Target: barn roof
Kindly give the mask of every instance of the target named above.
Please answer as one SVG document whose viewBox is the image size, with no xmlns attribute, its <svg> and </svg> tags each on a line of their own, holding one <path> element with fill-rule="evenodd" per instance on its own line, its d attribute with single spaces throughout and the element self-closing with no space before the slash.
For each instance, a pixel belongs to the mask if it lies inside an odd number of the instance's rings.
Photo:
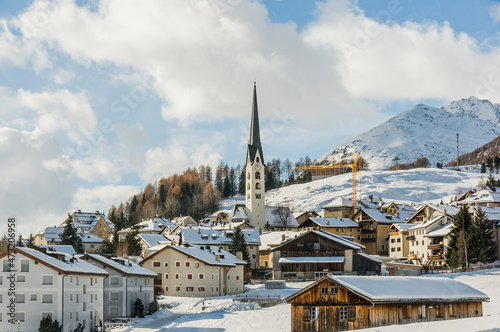
<svg viewBox="0 0 500 332">
<path fill-rule="evenodd" d="M 455 302 L 468 301 L 473 302 L 484 301 L 488 301 L 489 297 L 485 294 L 469 286 L 452 279 L 443 277 L 378 277 L 336 276 L 329 276 L 323 278 L 294 294 L 286 298 L 285 301 L 289 301 L 295 298 L 301 294 L 311 289 L 328 278 L 339 285 L 352 292 L 374 303 L 423 302 Z"/>
<path fill-rule="evenodd" d="M 287 244 L 292 241 L 295 241 L 303 237 L 308 234 L 312 233 L 318 236 L 323 237 L 333 242 L 335 242 L 350 249 L 358 250 L 365 249 L 365 246 L 354 242 L 350 240 L 345 237 L 333 234 L 325 231 L 319 230 L 311 230 L 313 231 L 306 232 L 294 238 L 282 243 L 271 251 L 279 250 L 283 246 Z"/>
</svg>

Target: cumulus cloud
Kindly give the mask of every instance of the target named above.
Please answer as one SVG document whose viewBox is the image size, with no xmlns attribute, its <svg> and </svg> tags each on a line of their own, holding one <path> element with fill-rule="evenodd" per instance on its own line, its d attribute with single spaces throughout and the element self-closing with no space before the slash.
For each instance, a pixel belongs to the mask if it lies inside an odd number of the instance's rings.
<svg viewBox="0 0 500 332">
<path fill-rule="evenodd" d="M 97 210 L 107 212 L 112 205 L 118 205 L 139 192 L 140 188 L 129 185 L 106 185 L 104 186 L 98 186 L 90 188 L 79 188 L 74 195 L 72 203 L 73 210 L 81 209 L 87 211 L 95 211 Z"/>
</svg>

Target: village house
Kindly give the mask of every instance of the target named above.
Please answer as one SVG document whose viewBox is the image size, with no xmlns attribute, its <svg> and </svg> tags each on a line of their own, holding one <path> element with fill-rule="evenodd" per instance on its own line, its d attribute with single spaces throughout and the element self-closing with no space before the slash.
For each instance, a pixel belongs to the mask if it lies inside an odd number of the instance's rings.
<svg viewBox="0 0 500 332">
<path fill-rule="evenodd" d="M 184 227 L 191 226 L 198 226 L 198 224 L 192 217 L 188 216 L 179 216 L 181 217 L 176 217 L 171 221 L 176 224 Z"/>
<path fill-rule="evenodd" d="M 353 215 L 352 219 L 358 223 L 361 234 L 356 235 L 355 240 L 362 243 L 366 248 L 365 253 L 372 255 L 389 256 L 389 240 L 390 226 L 395 223 L 401 223 L 405 222 L 391 215 L 385 214 L 374 208 L 360 207 L 357 212 Z"/>
<path fill-rule="evenodd" d="M 292 332 L 313 331 L 342 331 L 376 327 L 390 325 L 453 319 L 482 316 L 482 302 L 490 300 L 487 295 L 469 286 L 448 278 L 394 277 L 364 277 L 342 276 L 327 276 L 313 283 L 285 299 L 286 302 L 291 304 L 291 328 Z"/>
<path fill-rule="evenodd" d="M 113 231 L 114 227 L 113 223 L 106 217 L 104 213 L 100 213 L 99 211 L 93 212 L 82 212 L 81 210 L 77 210 L 68 216 L 71 220 L 73 226 L 77 229 L 80 234 L 90 234 L 98 237 L 102 239 L 106 239 L 109 238 Z M 65 221 L 58 227 L 64 227 L 67 221 Z"/>
<path fill-rule="evenodd" d="M 34 244 L 37 246 L 48 246 L 57 245 L 61 243 L 61 235 L 64 231 L 64 227 L 48 227 L 35 235 L 34 240 Z M 99 252 L 100 248 L 102 245 L 103 239 L 95 235 L 88 232 L 76 234 L 81 238 L 84 252 L 89 253 L 94 253 Z"/>
<path fill-rule="evenodd" d="M 212 222 L 213 223 L 211 224 L 228 222 L 228 218 L 231 213 L 231 210 L 219 210 L 210 215 L 210 222 Z"/>
<path fill-rule="evenodd" d="M 321 207 L 324 211 L 324 218 L 351 218 L 354 212 L 353 207 L 352 200 L 341 197 L 337 197 L 331 202 Z"/>
<path fill-rule="evenodd" d="M 84 250 L 85 253 L 95 253 L 99 252 L 103 242 L 103 239 L 90 233 L 82 233 L 77 235 L 82 239 L 82 243 Z"/>
<path fill-rule="evenodd" d="M 226 229 L 220 230 L 201 228 L 186 228 L 181 231 L 179 242 L 179 245 L 199 245 L 219 248 L 228 251 L 234 234 L 234 229 Z M 240 230 L 245 238 L 250 258 L 250 268 L 258 268 L 258 261 L 259 247 L 261 244 L 259 232 L 258 228 L 245 228 Z"/>
<path fill-rule="evenodd" d="M 304 222 L 310 218 L 320 218 L 320 216 L 317 212 L 313 211 L 303 211 L 301 212 L 293 212 L 293 215 L 298 224 L 300 225 Z"/>
<path fill-rule="evenodd" d="M 139 242 L 142 249 L 141 252 L 141 257 L 145 258 L 145 251 L 150 248 L 158 245 L 162 245 L 172 244 L 172 242 L 163 235 L 161 234 L 138 234 Z"/>
<path fill-rule="evenodd" d="M 458 204 L 463 205 L 475 205 L 482 206 L 490 208 L 496 207 L 500 207 L 500 192 L 493 191 L 488 185 L 484 189 L 478 190 L 474 193 L 470 194 L 470 196 L 464 199 L 457 202 Z"/>
<path fill-rule="evenodd" d="M 157 276 L 156 273 L 133 263 L 127 261 L 122 258 L 110 258 L 99 255 L 91 254 L 87 254 L 80 258 L 89 263 L 106 271 L 110 276 L 104 280 L 104 319 L 109 320 L 115 318 L 132 318 L 133 306 L 136 300 L 140 299 L 147 311 L 150 302 L 154 300 L 154 281 Z"/>
<path fill-rule="evenodd" d="M 409 253 L 409 240 L 407 239 L 409 235 L 409 229 L 414 226 L 414 224 L 402 223 L 394 223 L 390 226 L 389 241 L 389 257 L 394 259 L 408 257 Z"/>
<path fill-rule="evenodd" d="M 349 218 L 310 218 L 300 225 L 298 229 L 304 229 L 308 230 L 319 229 L 341 236 L 345 236 L 352 237 L 355 242 L 361 243 L 361 239 L 357 237 L 362 234 L 360 234 L 360 227 L 356 222 Z"/>
<path fill-rule="evenodd" d="M 404 203 L 402 204 L 397 204 L 393 202 L 391 203 L 383 204 L 380 210 L 384 213 L 391 215 L 401 220 L 405 221 L 411 217 L 416 213 L 416 209 L 412 206 Z"/>
<path fill-rule="evenodd" d="M 41 319 L 48 316 L 62 324 L 65 331 L 72 331 L 81 323 L 84 327 L 84 331 L 88 331 L 104 322 L 103 301 L 103 285 L 108 273 L 104 270 L 68 254 L 41 249 L 36 250 L 18 246 L 15 250 L 15 262 L 14 269 L 12 269 L 7 258 L 7 251 L 0 255 L 2 263 L 2 271 L 0 275 L 0 285 L 6 285 L 10 282 L 8 278 L 12 270 L 17 270 L 16 274 L 16 312 L 15 321 L 20 320 L 20 331 L 38 331 Z M 9 323 L 6 310 L 1 310 L 0 330 L 7 331 L 12 330 L 13 325 Z M 9 302 L 8 287 L 0 286 L 0 298 L 5 303 Z"/>
<path fill-rule="evenodd" d="M 423 223 L 413 224 L 413 227 L 408 229 L 409 234 L 408 238 L 409 242 L 409 254 L 408 259 L 424 265 L 444 265 L 444 252 L 448 244 L 449 238 L 448 236 L 451 230 L 453 217 L 447 215 L 444 209 L 444 215 L 439 215 Z"/>
<path fill-rule="evenodd" d="M 206 246 L 194 246 L 188 247 L 167 245 L 142 261 L 140 265 L 156 273 L 155 286 L 155 293 L 170 296 L 187 296 L 204 297 L 236 294 L 244 291 L 244 267 L 247 263 L 224 250 L 216 247 Z"/>
<path fill-rule="evenodd" d="M 168 227 L 169 231 L 177 226 L 177 224 L 173 223 L 166 219 L 159 217 L 155 217 L 155 218 L 144 220 L 131 227 L 118 231 L 119 239 L 120 241 L 124 241 L 129 233 L 136 231 L 140 234 L 144 234 L 155 235 L 162 233 L 163 230 Z"/>
<path fill-rule="evenodd" d="M 364 246 L 356 243 L 344 237 L 335 235 L 321 230 L 312 230 L 304 233 L 279 245 L 271 250 L 273 254 L 273 280 L 302 279 L 314 279 L 331 273 L 342 274 L 346 273 L 363 274 L 375 274 L 380 272 L 381 265 L 381 261 L 363 253 Z"/>
<path fill-rule="evenodd" d="M 442 216 L 446 214 L 453 217 L 458 213 L 459 207 L 447 205 L 434 205 L 426 203 L 418 207 L 418 208 L 414 215 L 406 220 L 407 223 L 418 224 L 426 222 L 439 216 Z"/>
<path fill-rule="evenodd" d="M 272 232 L 268 231 L 264 232 L 260 235 L 261 243 L 259 247 L 259 269 L 272 269 L 273 265 L 273 253 L 271 250 L 285 242 L 299 236 L 306 231 L 276 231 Z"/>
</svg>

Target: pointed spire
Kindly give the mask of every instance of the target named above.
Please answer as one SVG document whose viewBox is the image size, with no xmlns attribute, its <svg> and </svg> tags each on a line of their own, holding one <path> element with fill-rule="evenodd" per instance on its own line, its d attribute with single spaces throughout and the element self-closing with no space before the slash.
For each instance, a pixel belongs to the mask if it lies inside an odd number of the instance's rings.
<svg viewBox="0 0 500 332">
<path fill-rule="evenodd" d="M 255 160 L 256 151 L 258 150 L 261 158 L 262 158 L 261 162 L 264 163 L 263 158 L 262 148 L 260 138 L 260 133 L 258 112 L 258 108 L 256 86 L 256 82 L 254 82 L 253 98 L 252 111 L 251 123 L 249 144 L 248 145 L 248 151 L 250 160 L 249 160 L 252 164 Z"/>
</svg>

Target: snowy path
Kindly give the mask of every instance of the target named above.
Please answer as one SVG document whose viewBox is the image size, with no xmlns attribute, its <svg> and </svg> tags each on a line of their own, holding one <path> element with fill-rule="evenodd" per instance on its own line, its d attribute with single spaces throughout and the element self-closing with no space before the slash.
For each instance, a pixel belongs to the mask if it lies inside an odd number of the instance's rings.
<svg viewBox="0 0 500 332">
<path fill-rule="evenodd" d="M 169 325 L 177 319 L 183 316 L 185 314 L 183 313 L 176 313 L 172 315 L 167 317 L 157 319 L 150 322 L 150 323 L 145 325 L 140 328 L 135 328 L 134 331 L 141 332 L 149 332 L 156 331 L 161 328 Z"/>
</svg>

